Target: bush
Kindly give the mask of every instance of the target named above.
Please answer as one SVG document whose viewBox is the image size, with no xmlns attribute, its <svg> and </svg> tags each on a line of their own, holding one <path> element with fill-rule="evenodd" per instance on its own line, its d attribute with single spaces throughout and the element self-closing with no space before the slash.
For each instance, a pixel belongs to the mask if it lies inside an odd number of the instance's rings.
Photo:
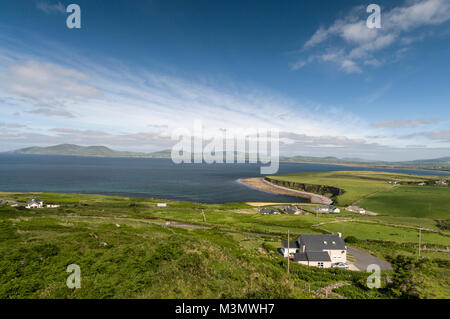
<svg viewBox="0 0 450 319">
<path fill-rule="evenodd" d="M 448 219 L 444 220 L 436 220 L 437 223 L 437 227 L 442 230 L 450 230 L 450 220 Z"/>
<path fill-rule="evenodd" d="M 431 262 L 425 258 L 418 260 L 408 256 L 399 255 L 394 258 L 389 258 L 394 270 L 390 292 L 394 296 L 400 298 L 416 299 L 422 297 L 422 290 L 423 280 L 419 272 L 430 266 Z"/>
<path fill-rule="evenodd" d="M 348 243 L 357 243 L 358 241 L 358 239 L 356 237 L 352 236 L 348 236 L 345 238 L 345 242 Z"/>
</svg>

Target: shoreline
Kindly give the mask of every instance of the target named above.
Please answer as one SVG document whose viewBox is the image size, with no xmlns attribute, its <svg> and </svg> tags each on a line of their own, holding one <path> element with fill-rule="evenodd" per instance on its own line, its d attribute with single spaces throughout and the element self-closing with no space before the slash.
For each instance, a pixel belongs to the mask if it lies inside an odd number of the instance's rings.
<svg viewBox="0 0 450 319">
<path fill-rule="evenodd" d="M 261 177 L 254 177 L 252 178 L 242 178 L 237 181 L 249 187 L 262 191 L 280 195 L 285 195 L 290 196 L 297 197 L 309 200 L 310 203 L 315 204 L 331 205 L 334 201 L 325 196 L 307 192 L 292 189 L 272 184 Z"/>
<path fill-rule="evenodd" d="M 410 166 L 395 166 L 397 165 L 392 166 L 380 164 L 381 165 L 366 163 L 350 163 L 316 162 L 306 162 L 308 161 L 303 162 L 280 160 L 280 163 L 288 163 L 309 164 L 332 165 L 340 166 L 353 167 L 358 167 L 372 169 L 380 169 L 403 170 L 411 170 L 415 171 L 434 172 L 438 172 L 446 174 L 450 173 L 450 169 L 440 169 L 428 168 L 417 166 L 418 167 L 413 166 L 409 167 Z M 430 175 L 433 176 L 448 176 L 446 175 Z"/>
</svg>

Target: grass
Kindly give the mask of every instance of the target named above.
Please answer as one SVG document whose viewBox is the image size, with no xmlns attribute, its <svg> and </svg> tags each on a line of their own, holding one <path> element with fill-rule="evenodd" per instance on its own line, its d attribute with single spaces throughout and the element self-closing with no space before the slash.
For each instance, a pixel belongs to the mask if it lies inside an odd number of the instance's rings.
<svg viewBox="0 0 450 319">
<path fill-rule="evenodd" d="M 365 171 L 344 171 L 340 172 L 314 172 L 291 174 L 270 177 L 277 180 L 294 182 L 318 185 L 322 185 L 333 186 L 345 190 L 344 194 L 337 196 L 336 203 L 342 206 L 346 206 L 366 196 L 379 192 L 390 190 L 392 186 L 388 181 L 397 181 L 405 183 L 418 183 L 427 180 L 436 180 L 436 177 L 410 175 L 408 174 Z"/>
<path fill-rule="evenodd" d="M 8 208 L 0 208 L 0 298 L 310 298 L 314 295 L 302 290 L 306 283 L 310 283 L 314 290 L 339 280 L 354 282 L 368 275 L 343 270 L 327 269 L 312 269 L 299 265 L 291 265 L 292 273 L 289 277 L 286 272 L 286 261 L 258 237 L 226 232 L 215 229 L 207 230 L 191 230 L 150 225 L 148 220 L 121 220 L 119 228 L 117 219 L 109 218 L 100 219 L 80 216 L 76 218 L 72 215 L 49 216 L 43 211 L 32 215 L 29 211 L 18 211 Z M 73 290 L 66 287 L 66 267 L 70 264 L 78 264 L 81 269 L 81 289 Z"/>
<path fill-rule="evenodd" d="M 400 186 L 388 191 L 376 194 L 361 201 L 359 205 L 371 211 L 392 216 L 405 216 L 431 218 L 448 218 L 450 210 L 450 187 L 415 186 Z"/>
<path fill-rule="evenodd" d="M 289 229 L 292 234 L 328 231 L 342 231 L 345 237 L 351 235 L 357 237 L 352 245 L 383 258 L 394 258 L 398 255 L 416 257 L 416 231 L 410 229 L 364 223 L 371 221 L 391 223 L 410 227 L 422 224 L 439 229 L 433 219 L 387 216 L 351 216 L 359 222 L 313 225 L 349 218 L 344 215 L 259 215 L 254 207 L 242 203 L 211 205 L 168 201 L 168 208 L 156 208 L 157 200 L 113 196 L 45 193 L 41 194 L 0 193 L 0 197 L 25 203 L 28 198 L 37 197 L 62 206 L 57 209 L 20 209 L 7 206 L 0 207 L 0 298 L 314 298 L 318 289 L 337 282 L 346 282 L 352 285 L 340 288 L 345 296 L 352 298 L 398 298 L 388 290 L 369 291 L 361 284 L 369 274 L 338 269 L 320 269 L 291 263 L 291 275 L 286 274 L 286 262 L 276 251 Z M 423 255 L 431 259 L 432 267 L 414 270 L 427 281 L 426 289 L 420 292 L 421 296 L 449 298 L 446 281 L 435 280 L 437 272 L 441 276 L 448 270 L 447 266 L 438 267 L 435 260 L 448 260 L 448 253 L 436 251 L 424 251 Z M 66 266 L 73 263 L 81 266 L 82 289 L 73 290 L 66 287 Z M 449 237 L 423 231 L 423 240 L 429 247 L 442 249 L 449 244 Z M 159 226 L 151 223 L 166 220 L 205 225 L 209 229 L 189 229 Z M 311 284 L 311 293 L 304 289 L 307 284 Z M 202 209 L 207 217 L 204 223 Z"/>
<path fill-rule="evenodd" d="M 397 227 L 393 227 L 369 223 L 353 222 L 342 222 L 338 223 L 328 224 L 321 226 L 321 228 L 334 233 L 339 232 L 343 233 L 346 236 L 353 236 L 359 239 L 366 240 L 374 240 L 379 239 L 387 241 L 402 243 L 418 243 L 418 231 L 416 230 Z M 450 246 L 450 237 L 444 236 L 434 233 L 422 231 L 422 244 L 426 245 L 428 244 L 433 245 Z"/>
</svg>

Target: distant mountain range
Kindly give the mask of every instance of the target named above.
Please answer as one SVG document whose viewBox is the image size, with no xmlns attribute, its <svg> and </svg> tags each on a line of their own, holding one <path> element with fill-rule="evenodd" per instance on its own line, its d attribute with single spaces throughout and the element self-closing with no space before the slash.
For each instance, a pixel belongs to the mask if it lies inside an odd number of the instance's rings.
<svg viewBox="0 0 450 319">
<path fill-rule="evenodd" d="M 170 157 L 170 152 L 166 151 L 154 153 L 142 153 L 136 152 L 116 151 L 104 146 L 82 146 L 71 144 L 61 144 L 53 146 L 45 147 L 30 147 L 17 150 L 9 152 L 7 153 L 20 154 L 49 155 L 81 156 L 104 157 Z"/>
<path fill-rule="evenodd" d="M 61 144 L 59 145 L 44 147 L 30 147 L 8 152 L 14 154 L 56 155 L 75 156 L 110 157 L 130 157 L 153 158 L 171 158 L 171 150 L 166 150 L 150 153 L 116 151 L 104 146 L 82 146 L 71 144 Z M 450 157 L 444 157 L 435 159 L 431 159 L 408 161 L 393 162 L 381 161 L 372 161 L 356 158 L 319 157 L 297 156 L 286 157 L 282 156 L 279 161 L 286 162 L 319 163 L 330 164 L 337 164 L 383 168 L 409 168 L 439 170 L 450 170 Z"/>
<path fill-rule="evenodd" d="M 340 159 L 335 157 L 316 157 L 296 156 L 291 157 L 281 157 L 279 161 L 293 162 L 314 163 L 337 164 L 382 168 L 399 168 L 418 169 L 441 170 L 450 171 L 450 157 L 445 157 L 433 159 L 406 161 L 391 162 L 385 161 L 373 161 L 361 159 L 347 158 Z"/>
</svg>

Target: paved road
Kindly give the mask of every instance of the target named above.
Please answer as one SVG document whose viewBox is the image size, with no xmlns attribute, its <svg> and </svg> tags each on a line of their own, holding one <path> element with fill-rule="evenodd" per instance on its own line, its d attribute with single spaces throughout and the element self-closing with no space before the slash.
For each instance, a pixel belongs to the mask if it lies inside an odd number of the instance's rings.
<svg viewBox="0 0 450 319">
<path fill-rule="evenodd" d="M 366 271 L 368 265 L 372 264 L 376 264 L 379 265 L 381 270 L 392 270 L 392 267 L 390 263 L 386 261 L 371 255 L 363 251 L 354 248 L 348 247 L 348 253 L 352 255 L 356 261 L 352 263 L 360 270 L 365 271 Z"/>
</svg>

